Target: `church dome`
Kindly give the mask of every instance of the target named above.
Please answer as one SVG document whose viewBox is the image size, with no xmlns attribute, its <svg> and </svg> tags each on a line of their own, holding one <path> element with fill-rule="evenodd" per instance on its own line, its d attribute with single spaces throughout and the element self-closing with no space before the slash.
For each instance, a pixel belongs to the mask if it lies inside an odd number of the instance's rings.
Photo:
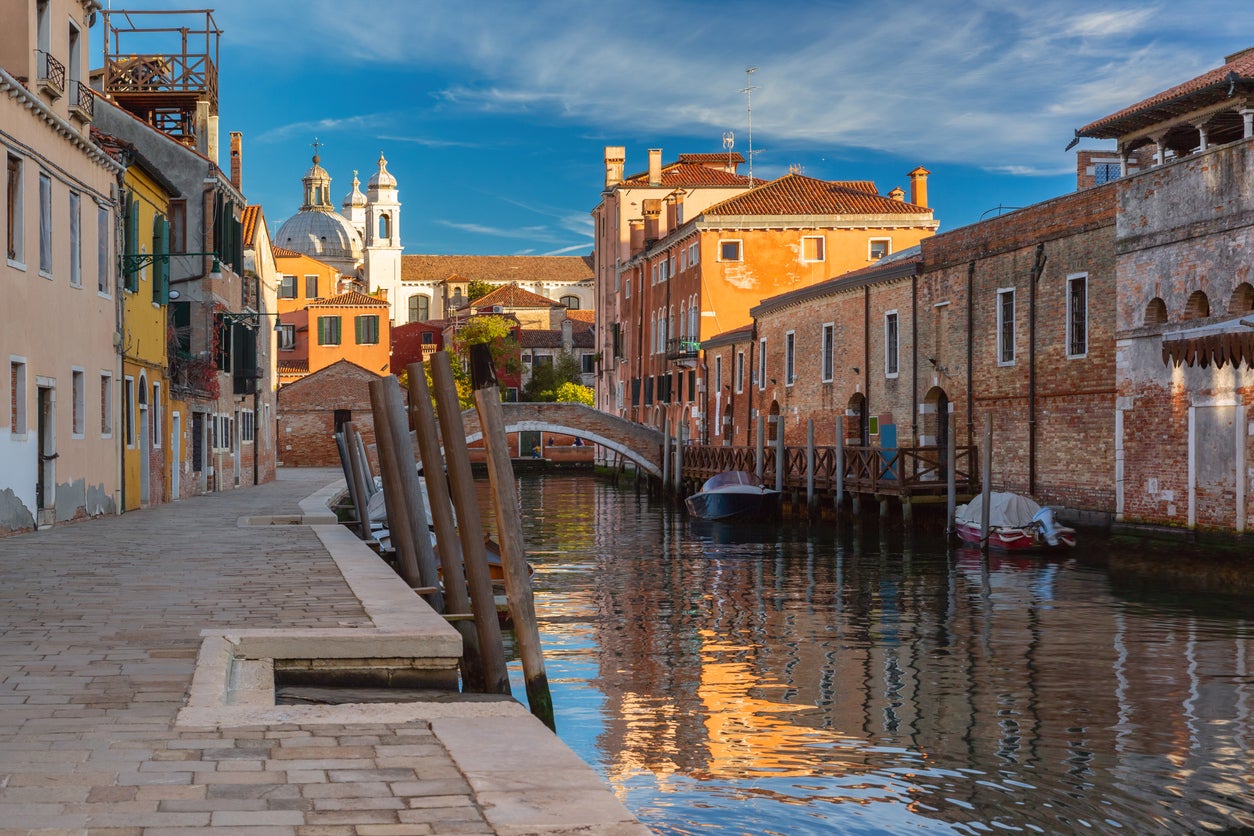
<svg viewBox="0 0 1254 836">
<path fill-rule="evenodd" d="M 358 261 L 363 257 L 363 244 L 359 233 L 349 221 L 338 213 L 323 209 L 309 209 L 300 211 L 281 225 L 274 240 L 281 247 L 324 260 L 328 259 Z"/>
<path fill-rule="evenodd" d="M 381 188 L 386 188 L 395 189 L 397 186 L 397 179 L 387 171 L 385 158 L 381 152 L 378 163 L 378 170 L 370 179 L 368 183 L 368 189 L 373 190 L 377 190 Z"/>
<path fill-rule="evenodd" d="M 357 175 L 357 171 L 354 171 L 351 192 L 342 200 L 342 208 L 349 209 L 359 207 L 365 207 L 367 204 L 366 196 L 360 190 L 360 182 Z"/>
</svg>

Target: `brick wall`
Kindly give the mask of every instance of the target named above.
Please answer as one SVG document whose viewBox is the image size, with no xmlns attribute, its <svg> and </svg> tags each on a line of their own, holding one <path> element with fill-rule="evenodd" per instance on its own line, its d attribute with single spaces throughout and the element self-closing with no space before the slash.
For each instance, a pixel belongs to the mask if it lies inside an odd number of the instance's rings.
<svg viewBox="0 0 1254 836">
<path fill-rule="evenodd" d="M 344 360 L 281 388 L 278 398 L 278 455 L 281 466 L 340 466 L 338 450 L 333 437 L 336 410 L 346 410 L 362 435 L 375 473 L 379 473 L 377 455 L 372 447 L 375 441 L 368 385 L 379 376 Z"/>
</svg>

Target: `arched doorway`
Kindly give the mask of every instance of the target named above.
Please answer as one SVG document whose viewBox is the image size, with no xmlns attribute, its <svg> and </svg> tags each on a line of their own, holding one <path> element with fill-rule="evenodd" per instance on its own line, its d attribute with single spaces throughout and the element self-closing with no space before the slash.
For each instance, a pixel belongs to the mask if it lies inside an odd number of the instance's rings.
<svg viewBox="0 0 1254 836">
<path fill-rule="evenodd" d="M 778 433 L 782 431 L 780 425 L 780 407 L 778 401 L 773 400 L 770 406 L 768 414 L 768 441 L 775 442 L 778 437 Z"/>
<path fill-rule="evenodd" d="M 856 392 L 849 400 L 846 410 L 846 417 L 844 429 L 844 441 L 845 445 L 869 446 L 868 424 L 866 420 L 866 399 L 864 393 Z"/>
<path fill-rule="evenodd" d="M 139 456 L 140 474 L 140 483 L 139 490 L 141 507 L 147 507 L 150 503 L 150 461 L 151 451 L 148 403 L 148 389 L 146 376 L 141 374 L 138 385 L 139 430 L 137 446 Z"/>
<path fill-rule="evenodd" d="M 934 387 L 926 393 L 923 404 L 923 432 L 920 438 L 920 445 L 924 447 L 936 447 L 939 466 L 936 471 L 939 478 L 944 479 L 947 475 L 947 452 L 951 429 L 950 402 L 946 392 L 941 387 Z"/>
</svg>

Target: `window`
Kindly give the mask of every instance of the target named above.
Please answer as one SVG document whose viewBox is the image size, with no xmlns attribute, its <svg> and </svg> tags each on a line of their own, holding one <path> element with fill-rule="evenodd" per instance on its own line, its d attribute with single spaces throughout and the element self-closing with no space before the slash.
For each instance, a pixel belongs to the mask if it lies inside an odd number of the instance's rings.
<svg viewBox="0 0 1254 836">
<path fill-rule="evenodd" d="M 111 373 L 102 372 L 100 376 L 100 429 L 102 437 L 111 437 L 113 430 L 112 417 L 112 377 Z"/>
<path fill-rule="evenodd" d="M 834 323 L 825 323 L 822 327 L 822 382 L 832 382 L 834 378 Z"/>
<path fill-rule="evenodd" d="M 699 260 L 699 242 L 695 241 L 688 246 L 688 261 L 690 265 L 696 265 Z"/>
<path fill-rule="evenodd" d="M 737 239 L 731 239 L 729 240 L 720 240 L 719 245 L 719 261 L 724 262 L 738 262 L 742 261 L 742 242 Z"/>
<path fill-rule="evenodd" d="M 530 353 L 523 353 L 521 356 L 521 361 L 524 365 L 531 366 L 533 359 L 533 355 Z"/>
<path fill-rule="evenodd" d="M 73 369 L 71 373 L 72 411 L 72 434 L 76 437 L 82 437 L 85 432 L 85 372 L 80 369 Z"/>
<path fill-rule="evenodd" d="M 734 373 L 735 379 L 735 393 L 742 393 L 744 389 L 745 354 L 744 350 L 736 353 Z"/>
<path fill-rule="evenodd" d="M 305 299 L 315 299 L 319 298 L 318 275 L 304 275 L 305 285 Z"/>
<path fill-rule="evenodd" d="M 318 340 L 318 345 L 339 345 L 341 342 L 341 318 L 338 316 L 321 316 L 317 318 Z"/>
<path fill-rule="evenodd" d="M 24 234 L 23 215 L 22 164 L 21 159 L 12 155 L 7 155 L 6 208 L 6 227 L 7 257 L 9 261 L 19 263 L 23 261 L 23 238 Z"/>
<path fill-rule="evenodd" d="M 595 356 L 590 353 L 581 354 L 581 372 L 586 375 L 587 374 L 595 374 Z"/>
<path fill-rule="evenodd" d="M 790 386 L 794 383 L 796 378 L 795 371 L 795 332 L 787 331 L 785 337 L 785 385 Z"/>
<path fill-rule="evenodd" d="M 81 194 L 72 190 L 69 194 L 69 238 L 70 272 L 69 281 L 71 286 L 82 287 L 82 253 L 81 230 Z"/>
<path fill-rule="evenodd" d="M 296 299 L 296 277 L 291 275 L 281 275 L 278 291 L 278 298 Z"/>
<path fill-rule="evenodd" d="M 891 239 L 871 239 L 869 243 L 869 260 L 879 260 L 891 253 Z"/>
<path fill-rule="evenodd" d="M 109 272 L 110 256 L 110 244 L 111 230 L 108 210 L 103 207 L 98 207 L 98 228 L 97 232 L 98 240 L 97 289 L 99 293 L 106 296 L 110 294 Z"/>
<path fill-rule="evenodd" d="M 723 368 L 723 358 L 721 354 L 715 357 L 714 380 L 714 390 L 717 394 L 722 391 Z"/>
<path fill-rule="evenodd" d="M 53 268 L 52 261 L 52 187 L 51 178 L 48 174 L 41 172 L 39 176 L 39 204 L 40 220 L 39 233 L 40 237 L 39 268 L 41 275 L 51 277 Z"/>
<path fill-rule="evenodd" d="M 378 219 L 378 238 L 383 241 L 388 241 L 391 237 L 391 227 L 390 216 L 385 213 L 381 213 Z"/>
<path fill-rule="evenodd" d="M 295 344 L 295 324 L 280 324 L 278 331 L 278 350 L 290 350 L 294 348 Z"/>
<path fill-rule="evenodd" d="M 1095 185 L 1105 184 L 1121 177 L 1121 163 L 1117 162 L 1099 162 L 1094 164 L 1093 168 Z"/>
<path fill-rule="evenodd" d="M 1087 274 L 1078 274 L 1067 277 L 1067 357 L 1076 358 L 1085 356 L 1087 352 Z"/>
<path fill-rule="evenodd" d="M 821 262 L 825 260 L 825 238 L 822 236 L 804 236 L 802 239 L 802 260 L 806 262 Z"/>
<path fill-rule="evenodd" d="M 997 290 L 997 313 L 998 365 L 1013 365 L 1015 361 L 1015 292 L 1013 288 Z"/>
<path fill-rule="evenodd" d="M 885 328 L 884 332 L 885 346 L 885 377 L 894 378 L 899 375 L 899 320 L 897 311 L 890 311 L 885 314 Z"/>
<path fill-rule="evenodd" d="M 578 296 L 572 295 L 565 295 L 560 298 L 560 303 L 569 310 L 580 310 L 580 300 Z"/>
<path fill-rule="evenodd" d="M 134 384 L 134 378 L 127 376 L 124 380 L 124 402 L 123 406 L 124 428 L 124 439 L 127 447 L 135 447 L 135 441 Z"/>
<path fill-rule="evenodd" d="M 11 360 L 11 418 L 10 425 L 11 433 L 15 436 L 25 436 L 27 429 L 27 387 L 26 362 L 17 360 Z"/>
<path fill-rule="evenodd" d="M 423 294 L 416 294 L 408 298 L 408 322 L 423 322 L 430 319 L 430 297 Z"/>
<path fill-rule="evenodd" d="M 169 224 L 170 230 L 169 251 L 173 253 L 182 253 L 187 251 L 186 242 L 186 227 L 187 207 L 186 200 L 170 200 L 168 207 Z"/>
<path fill-rule="evenodd" d="M 242 410 L 239 415 L 240 425 L 240 437 L 241 443 L 251 443 L 255 441 L 255 413 L 250 410 Z"/>
<path fill-rule="evenodd" d="M 766 339 L 761 339 L 759 347 L 758 386 L 759 390 L 764 390 L 766 386 L 766 382 L 767 378 L 766 373 L 767 345 Z"/>
<path fill-rule="evenodd" d="M 160 382 L 154 382 L 152 386 L 153 392 L 151 406 L 151 425 L 152 443 L 154 447 L 161 447 L 164 433 L 163 422 L 162 388 Z"/>
<path fill-rule="evenodd" d="M 421 345 L 435 345 L 435 334 L 430 331 L 424 331 L 421 335 Z"/>
<path fill-rule="evenodd" d="M 626 279 L 624 290 L 624 296 L 627 300 L 631 298 L 631 290 L 632 282 L 630 277 Z"/>
<path fill-rule="evenodd" d="M 358 345 L 373 345 L 379 343 L 379 315 L 374 315 L 355 316 L 355 340 Z"/>
</svg>

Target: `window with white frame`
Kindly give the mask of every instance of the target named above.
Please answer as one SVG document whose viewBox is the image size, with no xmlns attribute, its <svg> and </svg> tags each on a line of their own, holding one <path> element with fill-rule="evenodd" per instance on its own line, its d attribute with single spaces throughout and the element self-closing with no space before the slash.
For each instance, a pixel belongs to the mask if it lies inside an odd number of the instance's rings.
<svg viewBox="0 0 1254 836">
<path fill-rule="evenodd" d="M 253 443 L 255 440 L 255 414 L 250 410 L 242 410 L 240 413 L 240 437 L 241 443 Z"/>
<path fill-rule="evenodd" d="M 1015 288 L 1004 288 L 997 291 L 997 351 L 998 365 L 1003 366 L 1013 365 L 1015 361 Z"/>
<path fill-rule="evenodd" d="M 10 430 L 12 435 L 24 437 L 27 432 L 27 367 L 24 360 L 11 359 L 10 365 L 11 371 L 11 388 Z"/>
<path fill-rule="evenodd" d="M 886 312 L 884 333 L 885 347 L 885 377 L 894 378 L 899 375 L 899 321 L 898 314 L 896 310 Z"/>
<path fill-rule="evenodd" d="M 891 253 L 891 239 L 885 238 L 869 239 L 869 260 L 875 261 L 883 258 Z"/>
<path fill-rule="evenodd" d="M 278 298 L 289 299 L 295 299 L 297 294 L 297 289 L 296 285 L 297 277 L 293 275 L 281 275 L 278 290 Z"/>
<path fill-rule="evenodd" d="M 699 241 L 695 241 L 688 245 L 688 262 L 690 266 L 698 264 L 699 260 Z"/>
<path fill-rule="evenodd" d="M 380 342 L 380 329 L 379 322 L 381 318 L 377 315 L 364 315 L 355 317 L 355 342 L 359 345 L 374 345 Z"/>
<path fill-rule="evenodd" d="M 69 281 L 71 286 L 82 287 L 82 253 L 81 230 L 81 194 L 72 190 L 69 194 L 69 242 L 70 270 Z"/>
<path fill-rule="evenodd" d="M 757 377 L 759 390 L 764 390 L 766 386 L 767 375 L 766 374 L 767 342 L 765 338 L 761 338 L 759 348 L 759 360 Z"/>
<path fill-rule="evenodd" d="M 1067 279 L 1067 318 L 1066 325 L 1068 358 L 1080 358 L 1087 355 L 1087 273 L 1069 275 Z"/>
<path fill-rule="evenodd" d="M 802 236 L 802 261 L 809 262 L 821 262 L 825 261 L 825 240 L 824 236 Z"/>
<path fill-rule="evenodd" d="M 319 293 L 319 276 L 316 274 L 304 274 L 305 288 L 305 299 L 316 299 L 320 298 Z"/>
<path fill-rule="evenodd" d="M 788 331 L 785 335 L 785 386 L 791 386 L 795 381 L 795 331 Z"/>
<path fill-rule="evenodd" d="M 625 279 L 624 290 L 624 298 L 629 299 L 631 298 L 631 289 L 632 281 L 630 277 Z"/>
<path fill-rule="evenodd" d="M 110 245 L 111 229 L 108 209 L 102 206 L 98 206 L 97 251 L 97 292 L 106 296 L 110 295 L 109 271 L 110 259 Z"/>
<path fill-rule="evenodd" d="M 318 345 L 341 345 L 341 317 L 337 315 L 317 317 Z"/>
<path fill-rule="evenodd" d="M 745 351 L 738 351 L 735 356 L 734 371 L 735 382 L 734 387 L 735 392 L 739 393 L 743 392 L 744 386 L 745 357 Z"/>
<path fill-rule="evenodd" d="M 688 331 L 690 338 L 695 341 L 699 339 L 700 334 L 699 325 L 699 308 L 695 296 L 689 305 L 689 316 Z"/>
<path fill-rule="evenodd" d="M 123 409 L 124 425 L 124 435 L 125 443 L 128 448 L 134 448 L 136 439 L 135 434 L 135 386 L 133 377 L 127 376 L 124 379 L 123 395 L 124 399 Z"/>
<path fill-rule="evenodd" d="M 100 377 L 100 430 L 102 439 L 112 437 L 113 427 L 113 403 L 112 374 L 108 372 L 101 372 Z"/>
<path fill-rule="evenodd" d="M 85 433 L 85 371 L 74 367 L 71 371 L 72 417 L 72 436 L 82 438 Z"/>
<path fill-rule="evenodd" d="M 825 323 L 822 327 L 821 338 L 822 350 L 822 382 L 832 382 L 834 378 L 834 323 Z"/>
<path fill-rule="evenodd" d="M 23 162 L 20 157 L 10 154 L 7 156 L 6 175 L 6 198 L 5 202 L 6 222 L 6 244 L 7 260 L 19 266 L 24 259 L 23 243 L 24 239 Z"/>
<path fill-rule="evenodd" d="M 150 408 L 152 426 L 151 430 L 153 447 L 161 447 L 164 434 L 164 420 L 162 394 L 162 388 L 160 382 L 153 382 L 152 402 Z"/>
<path fill-rule="evenodd" d="M 296 326 L 293 324 L 283 324 L 282 322 L 277 330 L 277 348 L 280 350 L 292 350 L 295 346 L 295 330 Z"/>
<path fill-rule="evenodd" d="M 39 217 L 40 221 L 39 232 L 39 270 L 42 275 L 51 277 L 53 269 L 52 250 L 52 184 L 51 177 L 47 173 L 41 172 L 39 176 Z"/>
<path fill-rule="evenodd" d="M 725 239 L 719 241 L 719 261 L 724 262 L 741 262 L 743 259 L 743 248 L 741 239 Z"/>
<path fill-rule="evenodd" d="M 715 356 L 714 381 L 714 390 L 717 394 L 722 391 L 723 369 L 723 356 L 720 354 Z"/>
</svg>

